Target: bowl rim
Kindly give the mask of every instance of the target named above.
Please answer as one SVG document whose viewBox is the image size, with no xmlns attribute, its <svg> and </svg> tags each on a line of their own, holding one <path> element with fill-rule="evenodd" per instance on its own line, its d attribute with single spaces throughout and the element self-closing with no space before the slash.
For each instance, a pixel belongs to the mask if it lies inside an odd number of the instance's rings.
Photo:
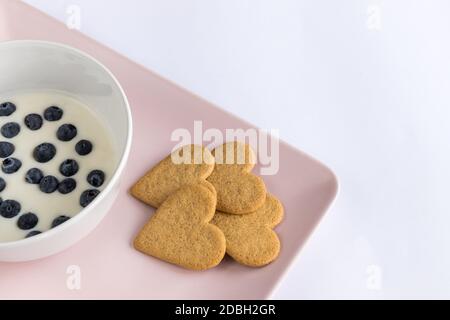
<svg viewBox="0 0 450 320">
<path fill-rule="evenodd" d="M 124 170 L 130 153 L 132 143 L 133 129 L 133 123 L 131 110 L 128 98 L 122 86 L 112 71 L 101 62 L 89 54 L 81 50 L 65 44 L 57 42 L 41 40 L 12 40 L 0 42 L 0 48 L 13 45 L 36 45 L 68 51 L 76 54 L 92 62 L 98 66 L 111 78 L 117 87 L 124 105 L 127 116 L 127 134 L 125 147 L 120 158 L 119 163 L 114 172 L 112 177 L 102 192 L 86 207 L 69 220 L 57 227 L 43 232 L 35 236 L 14 241 L 6 242 L 0 242 L 0 250 L 27 246 L 37 243 L 48 238 L 54 237 L 58 234 L 65 232 L 65 230 L 76 224 L 93 210 L 111 191 L 118 182 L 120 177 Z"/>
</svg>

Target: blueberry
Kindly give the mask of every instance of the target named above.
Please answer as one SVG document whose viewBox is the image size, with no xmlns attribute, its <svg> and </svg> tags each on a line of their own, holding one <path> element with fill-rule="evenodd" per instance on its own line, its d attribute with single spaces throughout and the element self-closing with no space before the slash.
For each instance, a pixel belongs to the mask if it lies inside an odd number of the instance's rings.
<svg viewBox="0 0 450 320">
<path fill-rule="evenodd" d="M 74 160 L 72 159 L 68 159 L 61 163 L 59 170 L 62 175 L 66 177 L 70 177 L 74 175 L 78 172 L 79 168 L 78 163 Z"/>
<path fill-rule="evenodd" d="M 76 144 L 75 149 L 78 154 L 82 156 L 88 155 L 92 151 L 93 147 L 92 143 L 90 141 L 86 140 L 81 140 Z"/>
<path fill-rule="evenodd" d="M 26 116 L 24 121 L 26 126 L 31 130 L 34 131 L 38 130 L 42 127 L 43 121 L 42 117 L 38 114 L 30 114 Z"/>
<path fill-rule="evenodd" d="M 0 192 L 4 191 L 4 190 L 6 187 L 6 181 L 2 178 L 0 176 Z"/>
<path fill-rule="evenodd" d="M 10 219 L 18 215 L 21 209 L 21 204 L 14 200 L 4 200 L 0 205 L 0 214 L 2 217 Z"/>
<path fill-rule="evenodd" d="M 58 130 L 57 131 L 57 138 L 62 141 L 71 141 L 77 134 L 77 129 L 74 125 L 70 124 L 65 124 L 61 126 L 60 126 Z"/>
<path fill-rule="evenodd" d="M 6 102 L 1 104 L 0 105 L 0 116 L 8 116 L 15 112 L 16 110 L 16 105 L 10 102 Z"/>
<path fill-rule="evenodd" d="M 32 168 L 27 171 L 25 178 L 26 182 L 30 183 L 31 184 L 39 184 L 42 179 L 43 179 L 44 175 L 42 171 L 40 169 L 36 168 Z"/>
<path fill-rule="evenodd" d="M 44 118 L 48 121 L 57 121 L 61 119 L 63 115 L 63 110 L 60 108 L 56 106 L 50 106 L 52 107 L 48 107 L 44 112 Z"/>
<path fill-rule="evenodd" d="M 13 154 L 15 150 L 15 146 L 12 144 L 11 143 L 2 141 L 1 143 L 0 141 L 0 158 L 6 158 Z"/>
<path fill-rule="evenodd" d="M 20 126 L 18 123 L 14 122 L 8 122 L 1 127 L 1 134 L 6 138 L 12 138 L 18 135 L 20 131 Z"/>
<path fill-rule="evenodd" d="M 22 164 L 23 163 L 19 160 L 15 158 L 8 158 L 4 160 L 1 167 L 3 172 L 7 174 L 11 174 L 16 172 L 21 168 Z"/>
<path fill-rule="evenodd" d="M 71 178 L 67 178 L 60 182 L 60 183 L 58 187 L 58 191 L 62 194 L 67 194 L 71 192 L 76 188 L 77 184 L 75 180 Z"/>
<path fill-rule="evenodd" d="M 26 238 L 28 238 L 33 237 L 42 233 L 41 231 L 33 231 L 29 232 L 26 236 Z"/>
<path fill-rule="evenodd" d="M 80 204 L 83 208 L 87 206 L 97 197 L 100 192 L 99 190 L 94 189 L 90 189 L 83 192 L 80 197 Z"/>
<path fill-rule="evenodd" d="M 90 172 L 87 177 L 87 182 L 94 187 L 99 187 L 103 185 L 105 179 L 105 175 L 103 171 L 99 170 L 94 170 Z"/>
<path fill-rule="evenodd" d="M 56 177 L 52 176 L 46 176 L 40 181 L 39 186 L 40 190 L 45 193 L 49 193 L 48 194 L 52 193 L 58 189 L 58 186 L 59 182 Z"/>
<path fill-rule="evenodd" d="M 60 216 L 59 216 L 52 221 L 51 228 L 54 228 L 62 224 L 70 219 L 71 218 L 63 215 L 62 215 Z"/>
<path fill-rule="evenodd" d="M 18 220 L 17 223 L 18 228 L 22 230 L 28 230 L 32 229 L 37 225 L 39 220 L 36 214 L 32 213 L 26 213 L 22 215 L 21 215 Z"/>
<path fill-rule="evenodd" d="M 42 143 L 35 148 L 33 152 L 33 156 L 36 161 L 40 163 L 45 163 L 53 159 L 56 154 L 56 149 L 54 145 L 50 143 Z"/>
</svg>

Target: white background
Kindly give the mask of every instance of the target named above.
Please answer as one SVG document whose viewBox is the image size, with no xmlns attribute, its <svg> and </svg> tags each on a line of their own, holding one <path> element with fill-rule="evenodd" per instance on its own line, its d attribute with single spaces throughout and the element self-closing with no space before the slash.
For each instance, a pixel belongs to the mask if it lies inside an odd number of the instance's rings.
<svg viewBox="0 0 450 320">
<path fill-rule="evenodd" d="M 278 128 L 283 139 L 321 160 L 336 172 L 340 181 L 340 192 L 337 200 L 276 292 L 273 298 L 450 298 L 450 143 L 450 1 L 425 0 L 327 0 L 196 0 L 26 0 L 31 4 L 64 21 L 67 17 L 66 8 L 73 3 L 82 9 L 81 31 L 218 105 L 263 128 Z"/>
</svg>

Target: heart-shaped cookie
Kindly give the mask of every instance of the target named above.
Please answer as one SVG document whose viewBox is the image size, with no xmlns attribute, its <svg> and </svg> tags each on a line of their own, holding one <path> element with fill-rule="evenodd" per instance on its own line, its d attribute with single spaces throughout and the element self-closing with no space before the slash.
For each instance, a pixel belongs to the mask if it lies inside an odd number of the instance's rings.
<svg viewBox="0 0 450 320">
<path fill-rule="evenodd" d="M 280 250 L 280 242 L 278 236 L 272 229 L 281 222 L 284 212 L 282 204 L 278 199 L 268 193 L 264 205 L 255 212 L 244 215 L 235 215 L 224 213 L 217 211 L 212 222 L 224 232 L 227 244 L 226 250 L 228 255 L 241 264 L 253 267 L 260 267 L 269 264 L 277 258 Z"/>
<path fill-rule="evenodd" d="M 228 213 L 235 214 L 246 214 L 255 211 L 264 204 L 266 196 L 266 189 L 263 180 L 250 172 L 256 164 L 256 158 L 254 153 L 248 144 L 237 142 L 230 142 L 216 148 L 213 152 L 216 164 L 214 170 L 207 179 L 215 188 L 217 192 L 217 210 Z"/>
<path fill-rule="evenodd" d="M 226 247 L 226 241 L 223 232 L 216 226 L 209 223 L 215 214 L 216 202 L 216 195 L 206 181 L 199 184 L 183 186 L 164 201 L 153 216 L 143 228 L 134 241 L 134 245 L 137 250 L 165 261 L 193 270 L 205 270 L 217 266 L 225 255 Z"/>
<path fill-rule="evenodd" d="M 187 145 L 177 150 L 163 160 L 149 171 L 132 187 L 130 192 L 133 196 L 147 204 L 157 208 L 167 199 L 167 197 L 184 185 L 198 183 L 205 180 L 211 173 L 214 168 L 214 158 L 208 149 L 198 145 Z"/>
</svg>

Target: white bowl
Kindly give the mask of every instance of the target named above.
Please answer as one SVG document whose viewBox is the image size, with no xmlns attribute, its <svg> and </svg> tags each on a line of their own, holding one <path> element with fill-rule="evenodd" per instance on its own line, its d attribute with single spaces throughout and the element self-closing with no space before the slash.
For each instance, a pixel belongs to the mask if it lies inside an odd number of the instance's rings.
<svg viewBox="0 0 450 320">
<path fill-rule="evenodd" d="M 74 217 L 60 226 L 33 237 L 13 242 L 0 243 L 0 262 L 15 262 L 39 259 L 59 252 L 71 246 L 84 237 L 96 227 L 111 207 L 119 191 L 119 184 L 130 150 L 132 135 L 132 118 L 127 98 L 118 81 L 108 69 L 92 57 L 78 50 L 65 45 L 43 41 L 21 40 L 0 43 L 0 93 L 28 90 L 56 90 L 65 92 L 85 103 L 90 108 L 110 126 L 117 153 L 115 171 L 107 186 L 91 204 Z"/>
</svg>

